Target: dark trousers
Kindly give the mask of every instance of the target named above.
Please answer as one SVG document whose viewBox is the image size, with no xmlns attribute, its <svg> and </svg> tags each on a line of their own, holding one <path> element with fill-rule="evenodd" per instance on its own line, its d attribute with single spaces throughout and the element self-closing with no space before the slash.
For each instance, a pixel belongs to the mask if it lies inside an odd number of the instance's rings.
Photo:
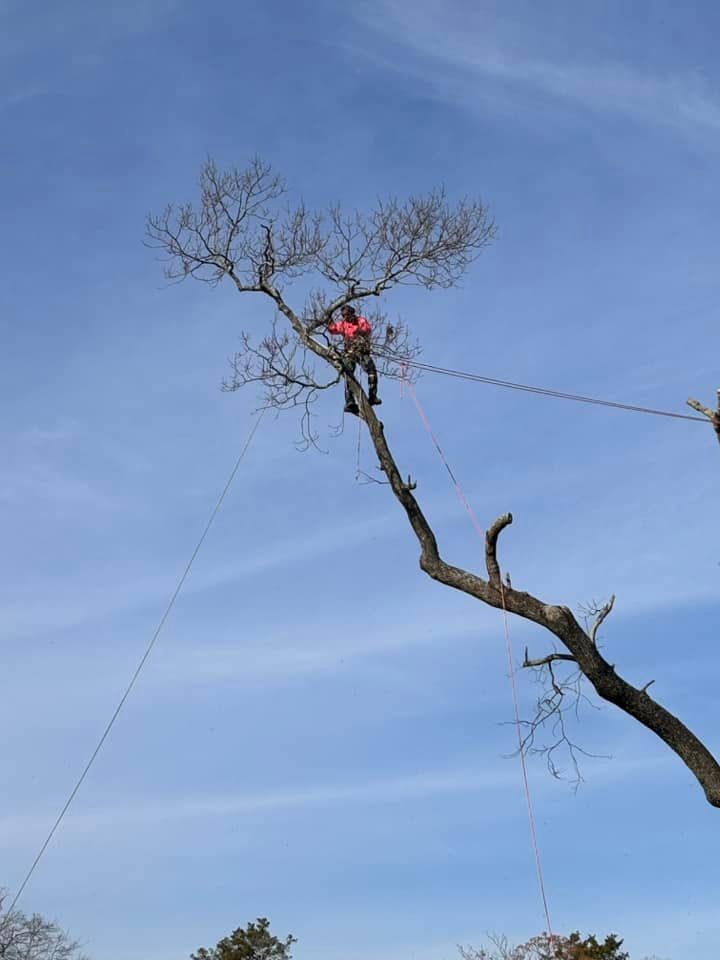
<svg viewBox="0 0 720 960">
<path fill-rule="evenodd" d="M 369 352 L 361 351 L 347 351 L 345 357 L 345 367 L 347 372 L 354 375 L 358 363 L 367 375 L 368 381 L 369 396 L 373 398 L 377 397 L 378 379 L 377 369 Z M 345 382 L 345 403 L 356 403 L 350 389 L 347 379 Z"/>
</svg>

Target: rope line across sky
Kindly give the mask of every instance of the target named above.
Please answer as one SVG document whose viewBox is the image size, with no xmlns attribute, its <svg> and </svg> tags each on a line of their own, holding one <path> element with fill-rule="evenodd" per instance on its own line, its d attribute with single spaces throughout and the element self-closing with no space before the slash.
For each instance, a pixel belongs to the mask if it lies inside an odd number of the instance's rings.
<svg viewBox="0 0 720 960">
<path fill-rule="evenodd" d="M 652 408 L 559 391 L 486 376 L 407 359 L 387 351 L 379 350 L 378 354 L 396 362 L 418 371 L 432 373 L 464 380 L 492 385 L 555 398 L 569 400 L 647 414 L 708 424 L 708 418 Z"/>
</svg>

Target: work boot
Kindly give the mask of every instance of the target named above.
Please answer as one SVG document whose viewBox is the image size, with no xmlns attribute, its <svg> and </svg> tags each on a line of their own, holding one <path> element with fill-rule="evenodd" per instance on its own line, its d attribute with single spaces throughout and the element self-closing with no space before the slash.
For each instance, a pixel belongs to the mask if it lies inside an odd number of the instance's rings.
<svg viewBox="0 0 720 960">
<path fill-rule="evenodd" d="M 370 394 L 369 398 L 369 403 L 374 406 L 382 404 L 382 400 L 375 394 Z"/>
<path fill-rule="evenodd" d="M 355 415 L 359 415 L 359 408 L 355 402 L 347 402 L 344 408 L 344 412 L 349 413 Z"/>
</svg>

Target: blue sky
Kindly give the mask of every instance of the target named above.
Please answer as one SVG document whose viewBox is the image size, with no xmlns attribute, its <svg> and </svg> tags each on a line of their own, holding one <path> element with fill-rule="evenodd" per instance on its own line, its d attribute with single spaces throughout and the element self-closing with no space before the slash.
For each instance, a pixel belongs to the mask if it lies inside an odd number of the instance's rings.
<svg viewBox="0 0 720 960">
<path fill-rule="evenodd" d="M 521 2 L 369 0 L 343 8 L 326 2 L 198 5 L 172 0 L 111 3 L 0 1 L 0 120 L 2 403 L 0 638 L 3 654 L 0 884 L 13 889 L 20 881 L 138 661 L 251 425 L 256 396 L 218 391 L 241 329 L 262 330 L 270 317 L 261 303 L 192 283 L 168 288 L 142 238 L 145 213 L 193 197 L 199 166 L 209 153 L 223 165 L 262 155 L 311 203 L 365 206 L 377 196 L 445 185 L 452 197 L 480 193 L 498 222 L 498 239 L 453 292 L 402 291 L 387 302 L 420 336 L 428 362 L 681 412 L 688 394 L 711 402 L 718 383 L 720 84 L 716 53 L 720 13 L 714 4 Z M 103 960 L 176 960 L 260 915 L 299 937 L 297 960 L 448 960 L 458 942 L 481 944 L 489 930 L 524 940 L 544 928 L 517 759 L 504 759 L 514 744 L 501 617 L 421 576 L 411 532 L 385 488 L 355 483 L 355 427 L 333 440 L 342 395 L 324 399 L 318 422 L 327 453 L 297 453 L 293 416 L 265 421 L 140 682 L 20 905 L 59 917 Z M 655 679 L 655 695 L 719 752 L 716 700 L 718 592 L 717 443 L 703 425 L 594 408 L 427 376 L 417 393 L 483 524 L 509 509 L 516 516 L 501 549 L 515 586 L 571 606 L 618 594 L 603 636 L 609 657 L 632 683 Z M 550 779 L 540 759 L 529 766 L 553 925 L 559 930 L 619 931 L 632 955 L 715 960 L 718 937 L 718 817 L 683 766 L 662 744 L 610 707 L 585 711 L 577 735 L 582 745 L 613 760 L 586 760 L 580 793 Z M 403 470 L 412 473 L 447 560 L 478 568 L 482 550 L 408 399 L 383 383 L 383 419 Z M 516 654 L 549 650 L 542 632 L 518 621 L 510 624 Z M 536 688 L 524 674 L 519 686 L 524 714 L 531 710 Z"/>
</svg>

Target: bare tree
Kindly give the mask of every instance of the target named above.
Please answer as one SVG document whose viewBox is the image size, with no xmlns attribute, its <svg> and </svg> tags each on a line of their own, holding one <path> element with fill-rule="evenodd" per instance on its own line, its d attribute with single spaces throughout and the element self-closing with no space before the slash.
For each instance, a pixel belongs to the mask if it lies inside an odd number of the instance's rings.
<svg viewBox="0 0 720 960">
<path fill-rule="evenodd" d="M 215 285 L 227 277 L 239 292 L 263 295 L 274 308 L 275 320 L 258 344 L 246 333 L 241 352 L 233 359 L 230 390 L 252 381 L 263 384 L 266 402 L 281 408 L 303 405 L 304 435 L 312 443 L 311 409 L 317 394 L 345 378 L 358 405 L 387 482 L 420 545 L 420 567 L 431 579 L 544 627 L 559 640 L 565 651 L 525 660 L 528 667 L 549 668 L 559 660 L 569 663 L 589 682 L 600 698 L 617 706 L 662 739 L 695 775 L 711 805 L 720 807 L 720 765 L 699 738 L 648 693 L 650 682 L 639 688 L 626 681 L 602 655 L 596 632 L 612 607 L 601 605 L 592 625 L 581 625 L 568 606 L 549 603 L 502 580 L 497 541 L 513 520 L 507 512 L 492 523 L 485 536 L 485 576 L 454 566 L 442 557 L 435 534 L 414 495 L 415 484 L 403 476 L 393 456 L 384 429 L 359 381 L 348 370 L 341 350 L 326 337 L 326 325 L 336 310 L 348 303 L 378 298 L 397 285 L 418 284 L 428 289 L 452 287 L 495 235 L 495 226 L 480 200 L 463 200 L 451 206 L 443 190 L 405 200 L 380 200 L 370 212 L 345 214 L 335 206 L 323 214 L 286 200 L 285 186 L 270 167 L 255 159 L 246 169 L 220 172 L 211 160 L 201 168 L 199 205 L 171 206 L 147 220 L 147 243 L 163 251 L 168 279 L 196 278 Z M 375 351 L 398 371 L 408 347 L 408 332 L 402 327 L 400 341 L 376 344 Z M 295 295 L 303 299 L 297 308 L 290 305 Z M 306 293 L 308 279 L 317 286 Z M 551 704 L 549 716 L 558 716 Z"/>
<path fill-rule="evenodd" d="M 567 936 L 545 933 L 535 937 L 520 945 L 513 946 L 505 936 L 490 936 L 491 948 L 458 947 L 461 960 L 629 960 L 629 954 L 621 948 L 624 941 L 614 934 L 610 934 L 601 942 L 592 934 L 584 938 L 576 931 Z M 659 960 L 659 958 L 646 957 L 645 960 Z"/>
<path fill-rule="evenodd" d="M 17 910 L 2 913 L 4 896 L 0 891 L 0 959 L 5 960 L 86 960 L 79 943 L 75 940 L 54 921 L 50 921 L 37 914 L 27 915 Z"/>
</svg>

